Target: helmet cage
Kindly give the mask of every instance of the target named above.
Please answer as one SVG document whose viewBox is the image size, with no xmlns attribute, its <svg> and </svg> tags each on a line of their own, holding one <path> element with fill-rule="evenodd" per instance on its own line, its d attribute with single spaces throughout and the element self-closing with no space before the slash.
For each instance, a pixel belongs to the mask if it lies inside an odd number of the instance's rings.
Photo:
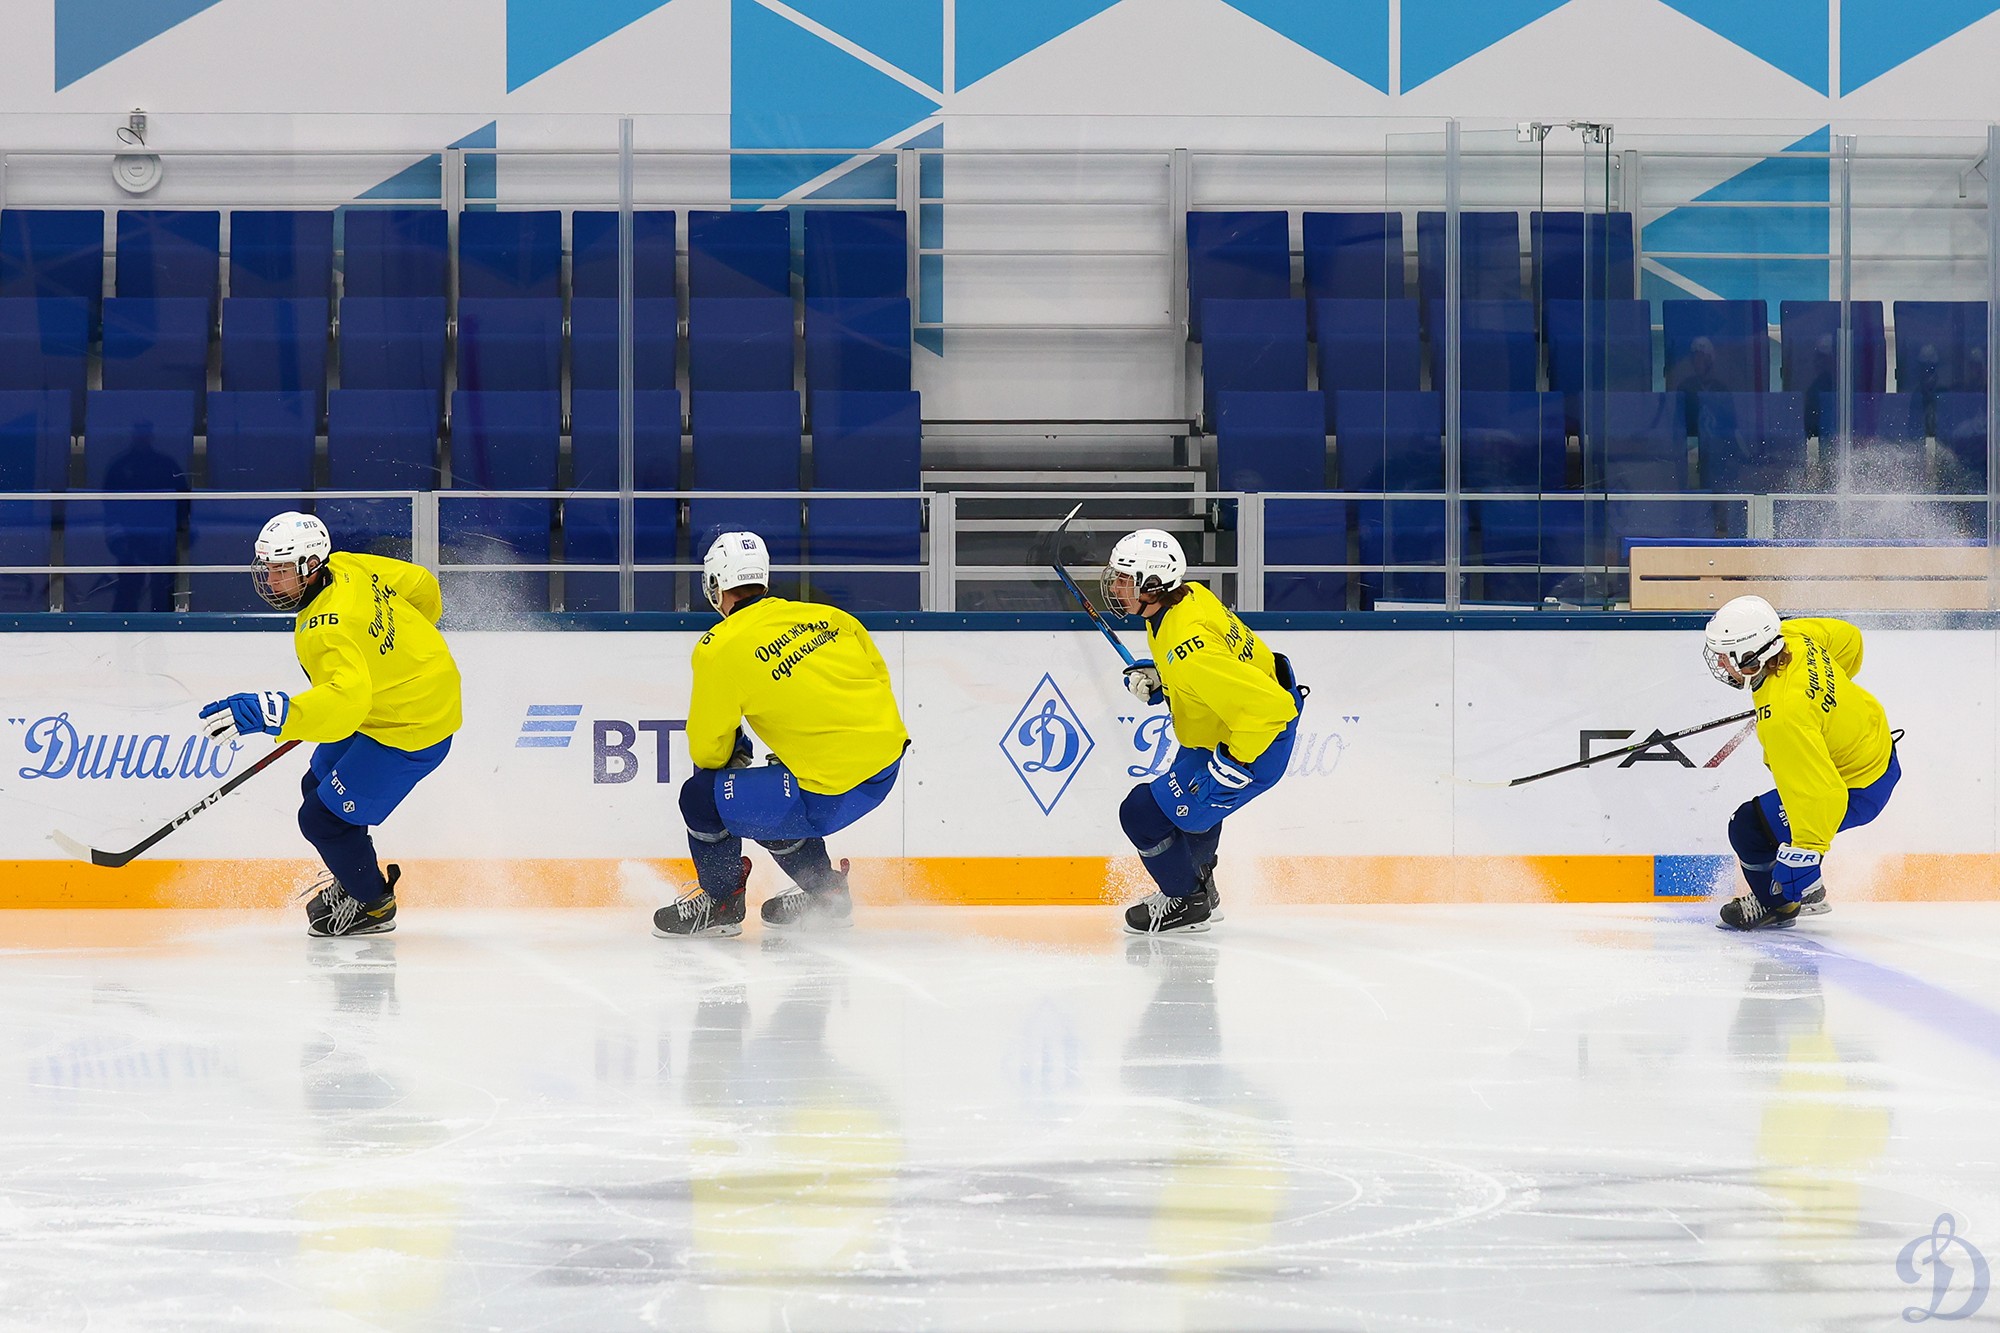
<svg viewBox="0 0 2000 1333">
<path fill-rule="evenodd" d="M 287 612 L 295 611 L 304 605 L 314 580 L 324 567 L 324 561 L 316 555 L 307 554 L 294 559 L 281 559 L 271 560 L 260 557 L 253 561 L 253 584 L 259 596 L 276 610 Z M 273 589 L 270 580 L 270 569 L 281 566 L 293 568 L 297 576 L 296 586 L 290 594 L 280 594 Z"/>
</svg>

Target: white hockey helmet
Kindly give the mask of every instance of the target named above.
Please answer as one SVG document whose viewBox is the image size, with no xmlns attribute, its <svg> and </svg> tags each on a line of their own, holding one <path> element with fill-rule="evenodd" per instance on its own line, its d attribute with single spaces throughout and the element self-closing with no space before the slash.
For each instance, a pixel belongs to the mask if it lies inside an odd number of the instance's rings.
<svg viewBox="0 0 2000 1333">
<path fill-rule="evenodd" d="M 1113 588 L 1121 577 L 1130 577 L 1132 592 L 1157 597 L 1181 587 L 1185 579 L 1187 564 L 1184 553 L 1173 534 L 1157 529 L 1140 529 L 1120 538 L 1114 547 L 1101 576 L 1101 585 L 1106 603 L 1122 613 L 1129 614 L 1120 600 L 1113 595 Z"/>
<path fill-rule="evenodd" d="M 269 605 L 281 611 L 295 611 L 305 602 L 312 580 L 324 567 L 332 551 L 330 535 L 323 521 L 314 516 L 289 510 L 270 519 L 257 536 L 254 549 L 253 578 L 257 592 Z M 269 572 L 275 566 L 290 566 L 297 576 L 291 592 L 281 594 L 272 589 Z"/>
<path fill-rule="evenodd" d="M 1721 682 L 1739 690 L 1747 685 L 1754 690 L 1769 667 L 1769 659 L 1783 649 L 1781 621 L 1777 611 L 1765 598 L 1749 595 L 1733 599 L 1718 610 L 1705 628 L 1704 660 L 1711 673 Z M 1736 669 L 1732 674 L 1725 662 Z"/>
<path fill-rule="evenodd" d="M 703 557 L 703 584 L 707 599 L 720 612 L 722 592 L 751 585 L 770 586 L 770 556 L 763 539 L 755 533 L 744 531 L 723 532 L 715 538 Z"/>
</svg>

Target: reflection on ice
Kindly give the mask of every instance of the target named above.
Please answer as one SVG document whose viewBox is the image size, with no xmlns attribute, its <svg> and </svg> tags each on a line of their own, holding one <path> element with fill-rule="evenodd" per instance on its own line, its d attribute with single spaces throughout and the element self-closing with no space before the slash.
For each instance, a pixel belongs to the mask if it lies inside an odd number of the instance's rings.
<svg viewBox="0 0 2000 1333">
<path fill-rule="evenodd" d="M 883 910 L 836 939 L 757 937 L 668 950 L 623 914 L 436 913 L 389 938 L 300 941 L 288 919 L 208 913 L 40 917 L 1 970 L 0 1324 L 30 1328 L 1078 1329 L 1400 1327 L 1507 1329 L 1888 1327 L 1913 1300 L 1895 1256 L 1949 1210 L 1962 1238 L 2000 1254 L 2000 1176 L 1990 1144 L 2000 1064 L 1953 1024 L 2000 1007 L 2000 985 L 1979 948 L 2000 915 L 1987 905 L 1844 907 L 1798 942 L 1732 938 L 1681 908 L 1245 909 L 1206 937 L 1118 937 L 1099 911 Z"/>
</svg>

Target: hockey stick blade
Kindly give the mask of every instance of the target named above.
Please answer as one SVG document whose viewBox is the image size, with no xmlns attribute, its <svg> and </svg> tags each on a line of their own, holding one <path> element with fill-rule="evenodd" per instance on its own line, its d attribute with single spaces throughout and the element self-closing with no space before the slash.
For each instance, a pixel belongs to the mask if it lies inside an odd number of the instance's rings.
<svg viewBox="0 0 2000 1333">
<path fill-rule="evenodd" d="M 1070 576 L 1063 563 L 1060 540 L 1063 533 L 1080 512 L 1082 505 L 1080 501 L 1062 520 L 1052 534 L 1054 541 L 1051 568 L 1060 581 L 1092 623 L 1117 652 L 1127 666 L 1134 666 L 1137 661 Z"/>
<path fill-rule="evenodd" d="M 280 744 L 249 768 L 231 778 L 214 791 L 130 848 L 120 851 L 110 851 L 89 847 L 61 832 L 52 832 L 49 837 L 67 852 L 102 868 L 122 868 L 207 809 L 218 803 L 250 779 L 301 744 L 297 739 Z"/>
<path fill-rule="evenodd" d="M 1539 772 L 1507 780 L 1477 780 L 1460 777 L 1456 780 L 1471 787 L 1512 788 L 1561 774 L 1582 769 L 1648 749 L 1663 743 L 1674 742 L 1725 726 L 1746 721 L 1756 716 L 1756 709 L 1685 728 L 1665 735 L 1654 735 L 1633 744 Z"/>
</svg>

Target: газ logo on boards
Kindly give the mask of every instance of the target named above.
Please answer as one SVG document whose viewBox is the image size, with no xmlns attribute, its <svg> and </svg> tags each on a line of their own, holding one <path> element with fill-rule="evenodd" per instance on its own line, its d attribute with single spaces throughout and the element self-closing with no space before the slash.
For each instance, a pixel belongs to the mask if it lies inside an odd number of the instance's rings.
<svg viewBox="0 0 2000 1333">
<path fill-rule="evenodd" d="M 1044 674 L 1000 740 L 1001 749 L 1044 815 L 1051 813 L 1095 746 L 1094 741 L 1050 675 Z"/>
<path fill-rule="evenodd" d="M 1690 754 L 1682 749 L 1682 744 L 1666 739 L 1666 734 L 1655 727 L 1643 747 L 1614 764 L 1608 762 L 1600 767 L 1624 769 L 1639 763 L 1673 763 L 1685 768 L 1717 768 L 1755 732 L 1755 720 L 1751 719 L 1730 734 L 1712 755 Z M 1594 747 L 1603 741 L 1630 745 L 1638 734 L 1634 729 L 1585 729 L 1578 732 L 1578 760 L 1591 760 Z"/>
</svg>

